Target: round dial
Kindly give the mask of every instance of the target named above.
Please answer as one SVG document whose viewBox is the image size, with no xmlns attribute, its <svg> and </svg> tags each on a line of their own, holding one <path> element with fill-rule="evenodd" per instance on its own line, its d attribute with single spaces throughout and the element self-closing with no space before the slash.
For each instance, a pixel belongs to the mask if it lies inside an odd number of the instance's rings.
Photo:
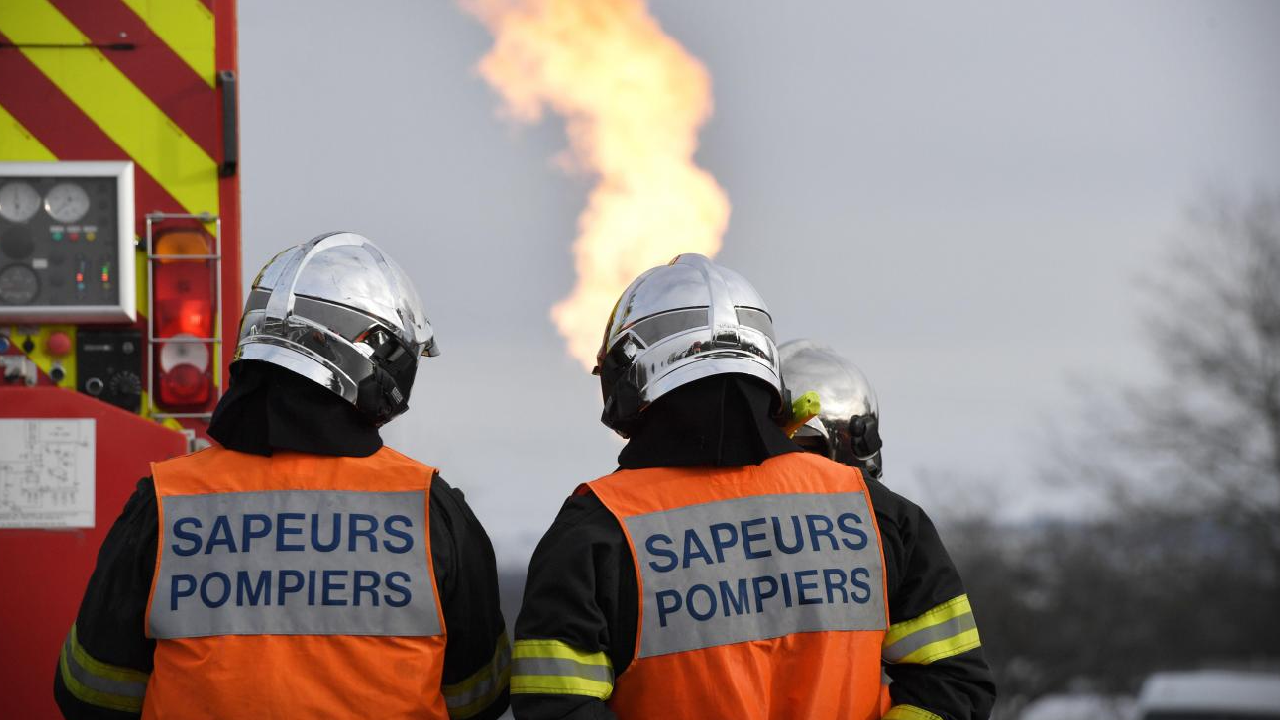
<svg viewBox="0 0 1280 720">
<path fill-rule="evenodd" d="M 40 195 L 33 186 L 26 182 L 14 181 L 0 186 L 0 216 L 13 222 L 27 222 L 40 208 Z"/>
<path fill-rule="evenodd" d="M 60 222 L 67 223 L 75 222 L 84 216 L 90 208 L 91 203 L 88 193 L 80 185 L 69 182 L 56 184 L 46 195 L 44 203 L 46 210 L 51 217 Z"/>
<path fill-rule="evenodd" d="M 109 393 L 118 397 L 126 397 L 139 396 L 142 391 L 141 379 L 137 374 L 127 371 L 122 371 L 112 375 L 107 382 L 106 387 Z"/>
<path fill-rule="evenodd" d="M 27 265 L 14 264 L 0 270 L 0 304 L 7 305 L 25 305 L 31 303 L 37 296 L 39 289 L 39 279 L 33 268 Z"/>
</svg>

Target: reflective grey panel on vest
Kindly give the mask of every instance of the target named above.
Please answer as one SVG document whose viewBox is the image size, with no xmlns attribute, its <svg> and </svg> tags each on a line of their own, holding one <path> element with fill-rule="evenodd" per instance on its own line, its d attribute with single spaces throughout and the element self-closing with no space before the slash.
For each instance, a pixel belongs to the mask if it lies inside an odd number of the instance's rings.
<svg viewBox="0 0 1280 720">
<path fill-rule="evenodd" d="M 149 630 L 156 639 L 238 634 L 281 634 L 427 636 L 442 634 L 427 557 L 425 492 L 295 491 L 290 490 L 162 497 L 163 523 L 158 574 L 149 615 Z"/>
<path fill-rule="evenodd" d="M 720 501 L 632 517 L 624 521 L 634 543 L 642 580 L 643 620 L 639 658 L 810 631 L 839 630 L 883 630 L 886 626 L 880 543 L 864 493 L 850 493 L 769 495 Z"/>
</svg>

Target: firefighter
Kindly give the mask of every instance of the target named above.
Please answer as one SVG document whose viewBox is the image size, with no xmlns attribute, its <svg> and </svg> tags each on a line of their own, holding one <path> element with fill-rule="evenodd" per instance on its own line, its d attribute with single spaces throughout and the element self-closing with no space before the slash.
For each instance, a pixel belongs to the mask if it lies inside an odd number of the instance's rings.
<svg viewBox="0 0 1280 720">
<path fill-rule="evenodd" d="M 533 554 L 512 656 L 512 707 L 519 720 L 638 718 L 873 719 L 987 718 L 995 695 L 965 596 L 949 594 L 956 576 L 919 511 L 849 466 L 801 450 L 780 428 L 791 419 L 770 316 L 763 300 L 740 275 L 692 253 L 640 275 L 622 295 L 608 323 L 597 366 L 604 397 L 603 422 L 627 439 L 616 471 L 576 489 Z M 882 714 L 882 657 L 891 659 L 893 708 Z M 882 516 L 877 499 L 893 508 L 894 517 Z"/>
<path fill-rule="evenodd" d="M 331 233 L 279 253 L 257 276 L 247 300 L 229 389 L 215 410 L 207 433 L 222 445 L 153 465 L 107 536 L 76 620 L 64 643 L 53 685 L 57 702 L 66 718 L 374 717 L 495 718 L 506 710 L 510 650 L 500 610 L 495 559 L 489 539 L 461 495 L 432 469 L 383 446 L 378 427 L 406 411 L 420 356 L 437 356 L 436 338 L 405 272 L 373 243 L 353 233 Z"/>
<path fill-rule="evenodd" d="M 778 349 L 785 385 L 796 395 L 813 390 L 819 395 L 821 412 L 801 426 L 792 438 L 806 451 L 823 455 L 834 461 L 859 468 L 866 478 L 880 480 L 883 472 L 878 404 L 874 390 L 859 368 L 827 346 L 801 338 L 781 344 Z"/>
<path fill-rule="evenodd" d="M 890 593 L 891 637 L 898 626 L 909 630 L 922 624 L 917 620 L 942 607 L 968 606 L 960 578 L 934 526 L 922 509 L 882 485 L 883 462 L 877 396 L 865 376 L 853 363 L 828 346 L 801 338 L 778 346 L 784 384 L 795 393 L 816 391 L 820 399 L 822 411 L 798 430 L 794 438 L 805 450 L 862 470 L 880 530 L 891 587 L 902 587 L 904 580 L 913 584 L 911 592 Z M 886 643 L 883 659 L 887 675 L 895 681 L 889 692 L 896 698 L 944 717 L 969 717 L 963 705 L 930 685 L 952 679 L 991 683 L 979 646 L 929 660 L 927 674 L 921 675 L 919 658 L 906 653 L 917 648 L 907 637 L 906 643 Z"/>
</svg>

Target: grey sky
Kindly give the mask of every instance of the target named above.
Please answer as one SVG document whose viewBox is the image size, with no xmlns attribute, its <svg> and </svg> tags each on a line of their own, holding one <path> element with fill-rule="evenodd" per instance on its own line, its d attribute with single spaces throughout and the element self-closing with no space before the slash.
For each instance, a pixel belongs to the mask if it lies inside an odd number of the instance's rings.
<svg viewBox="0 0 1280 720">
<path fill-rule="evenodd" d="M 1044 420 L 1073 407 L 1068 375 L 1141 380 L 1156 369 L 1142 342 L 1134 280 L 1183 226 L 1183 209 L 1209 187 L 1241 192 L 1280 181 L 1280 2 L 995 3 L 652 2 L 662 26 L 708 67 L 717 113 L 703 130 L 698 160 L 726 188 L 734 209 L 720 260 L 746 275 L 769 301 L 781 338 L 808 336 L 831 343 L 860 365 L 880 393 L 888 482 L 936 512 L 920 473 L 954 471 L 1003 489 L 1007 513 L 1049 510 L 1055 496 L 1034 485 Z M 550 160 L 566 144 L 558 120 L 519 128 L 498 117 L 499 99 L 473 71 L 491 41 L 484 27 L 446 1 L 243 0 L 240 7 L 243 228 L 245 283 L 276 250 L 334 228 L 361 231 L 392 251 L 418 283 L 444 354 L 422 365 L 410 412 L 385 430 L 390 444 L 433 465 L 464 491 L 493 537 L 503 564 L 520 564 L 575 484 L 610 471 L 621 442 L 599 423 L 599 387 L 566 353 L 546 313 L 573 285 L 570 245 L 591 179 L 565 176 Z"/>
</svg>

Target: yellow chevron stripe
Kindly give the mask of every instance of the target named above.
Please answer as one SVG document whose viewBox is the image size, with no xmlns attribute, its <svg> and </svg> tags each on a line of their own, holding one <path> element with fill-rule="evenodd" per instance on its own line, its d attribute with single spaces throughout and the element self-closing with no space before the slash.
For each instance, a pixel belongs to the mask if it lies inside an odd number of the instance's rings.
<svg viewBox="0 0 1280 720">
<path fill-rule="evenodd" d="M 45 161 L 56 160 L 55 156 L 14 117 L 2 106 L 0 106 L 0 161 Z"/>
<path fill-rule="evenodd" d="M 217 172 L 215 162 L 99 51 L 91 48 L 68 50 L 60 49 L 21 48 L 22 53 L 165 189 L 190 213 L 218 213 Z M 0 4 L 0 32 L 16 43 L 85 43 L 90 40 L 47 0 L 3 0 Z"/>
<path fill-rule="evenodd" d="M 214 19 L 212 12 L 200 0 L 122 0 L 128 7 L 189 66 L 213 89 L 215 83 L 215 42 Z"/>
</svg>

